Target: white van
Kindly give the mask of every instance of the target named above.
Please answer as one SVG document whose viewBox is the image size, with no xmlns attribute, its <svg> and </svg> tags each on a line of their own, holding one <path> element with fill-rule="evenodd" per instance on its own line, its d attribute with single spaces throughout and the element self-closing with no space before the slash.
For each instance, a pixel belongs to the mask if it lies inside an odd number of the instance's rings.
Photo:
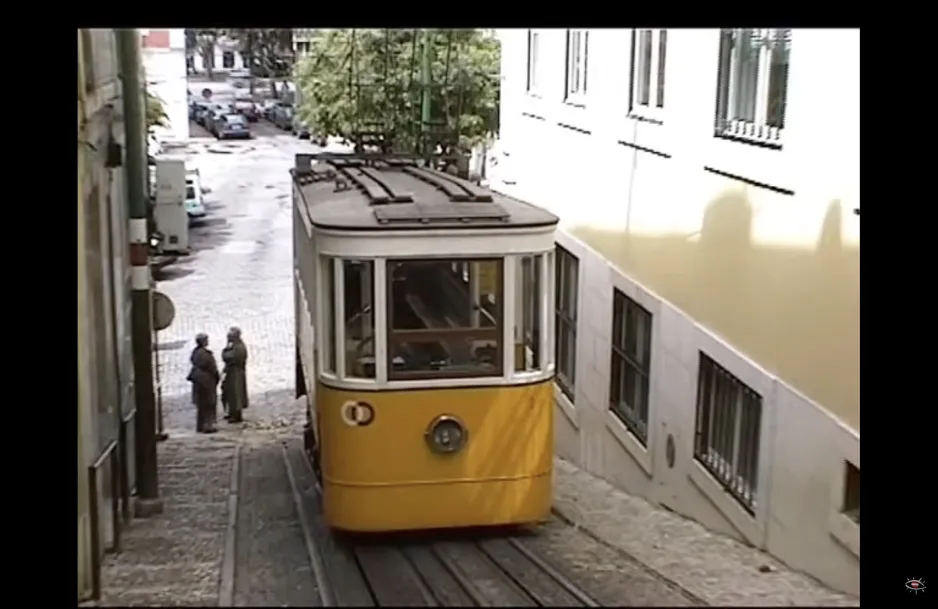
<svg viewBox="0 0 938 609">
<path fill-rule="evenodd" d="M 186 172 L 186 195 L 185 206 L 187 214 L 191 218 L 202 218 L 207 214 L 204 205 L 203 191 L 199 171 L 198 169 L 188 169 Z"/>
</svg>

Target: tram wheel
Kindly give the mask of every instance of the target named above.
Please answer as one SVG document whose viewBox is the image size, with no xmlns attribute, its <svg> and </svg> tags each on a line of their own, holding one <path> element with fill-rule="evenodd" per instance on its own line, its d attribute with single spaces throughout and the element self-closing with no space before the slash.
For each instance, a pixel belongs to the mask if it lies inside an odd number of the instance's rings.
<svg viewBox="0 0 938 609">
<path fill-rule="evenodd" d="M 305 382 L 305 377 L 298 349 L 295 354 L 295 397 L 299 398 L 307 395 L 307 390 Z"/>
<path fill-rule="evenodd" d="M 323 484 L 321 464 L 321 458 L 320 451 L 318 445 L 313 449 L 312 463 L 313 471 L 321 490 Z"/>
<path fill-rule="evenodd" d="M 322 484 L 321 453 L 316 435 L 309 423 L 304 426 L 303 434 L 304 446 L 304 450 L 311 465 L 315 476 L 320 486 L 320 488 Z"/>
</svg>

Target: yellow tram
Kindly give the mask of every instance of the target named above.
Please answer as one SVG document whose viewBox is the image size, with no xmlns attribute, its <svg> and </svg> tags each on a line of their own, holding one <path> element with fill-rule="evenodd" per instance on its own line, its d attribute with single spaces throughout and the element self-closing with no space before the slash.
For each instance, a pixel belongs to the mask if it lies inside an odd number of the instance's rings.
<svg viewBox="0 0 938 609">
<path fill-rule="evenodd" d="M 304 440 L 321 486 L 326 524 L 342 531 L 370 532 L 534 523 L 548 518 L 552 497 L 554 330 L 553 309 L 555 216 L 401 156 L 297 154 L 293 176 L 297 394 L 307 396 L 308 423 Z"/>
</svg>

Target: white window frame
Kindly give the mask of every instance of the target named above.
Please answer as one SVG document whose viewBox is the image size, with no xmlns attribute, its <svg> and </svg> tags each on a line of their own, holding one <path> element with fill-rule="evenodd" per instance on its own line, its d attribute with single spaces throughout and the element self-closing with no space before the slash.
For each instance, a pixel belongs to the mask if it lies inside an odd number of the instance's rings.
<svg viewBox="0 0 938 609">
<path fill-rule="evenodd" d="M 541 82 L 539 82 L 540 73 L 539 60 L 539 48 L 542 35 L 539 30 L 529 29 L 527 32 L 527 58 L 526 81 L 526 90 L 529 95 L 539 96 Z"/>
<path fill-rule="evenodd" d="M 584 105 L 587 92 L 589 29 L 568 29 L 566 33 L 565 72 L 565 103 L 576 105 Z"/>
<path fill-rule="evenodd" d="M 662 122 L 665 108 L 662 101 L 662 107 L 658 107 L 659 98 L 658 81 L 663 75 L 665 88 L 667 87 L 667 51 L 665 51 L 665 60 L 663 66 L 661 61 L 660 44 L 663 32 L 665 36 L 665 44 L 667 44 L 667 30 L 661 29 L 634 29 L 632 35 L 632 55 L 630 85 L 630 93 L 629 116 L 646 119 L 656 122 Z M 651 36 L 651 55 L 649 63 L 649 99 L 647 104 L 639 103 L 638 92 L 638 78 L 644 67 L 639 47 L 642 32 L 648 32 Z"/>
<path fill-rule="evenodd" d="M 755 115 L 753 120 L 746 120 L 733 117 L 732 107 L 738 105 L 738 97 L 743 89 L 738 85 L 741 78 L 740 45 L 736 42 L 744 36 L 752 36 L 754 32 L 766 41 L 787 38 L 790 47 L 791 29 L 735 29 L 720 31 L 720 41 L 715 135 L 780 148 L 783 141 L 784 127 L 769 126 L 766 122 L 769 99 L 770 73 L 774 53 L 778 52 L 774 45 L 760 44 L 758 51 L 757 70 L 755 89 Z M 724 48 L 728 39 L 733 41 L 731 49 Z M 787 101 L 787 82 L 785 96 Z"/>
</svg>

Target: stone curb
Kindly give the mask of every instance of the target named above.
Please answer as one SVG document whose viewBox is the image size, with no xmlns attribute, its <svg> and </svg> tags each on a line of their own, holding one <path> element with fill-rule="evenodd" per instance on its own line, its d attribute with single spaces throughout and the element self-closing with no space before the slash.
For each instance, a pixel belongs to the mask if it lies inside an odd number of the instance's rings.
<svg viewBox="0 0 938 609">
<path fill-rule="evenodd" d="M 228 522 L 225 536 L 219 594 L 218 607 L 229 607 L 233 605 L 236 570 L 236 548 L 240 475 L 240 466 L 242 443 L 240 437 L 234 452 L 228 500 Z"/>
</svg>

